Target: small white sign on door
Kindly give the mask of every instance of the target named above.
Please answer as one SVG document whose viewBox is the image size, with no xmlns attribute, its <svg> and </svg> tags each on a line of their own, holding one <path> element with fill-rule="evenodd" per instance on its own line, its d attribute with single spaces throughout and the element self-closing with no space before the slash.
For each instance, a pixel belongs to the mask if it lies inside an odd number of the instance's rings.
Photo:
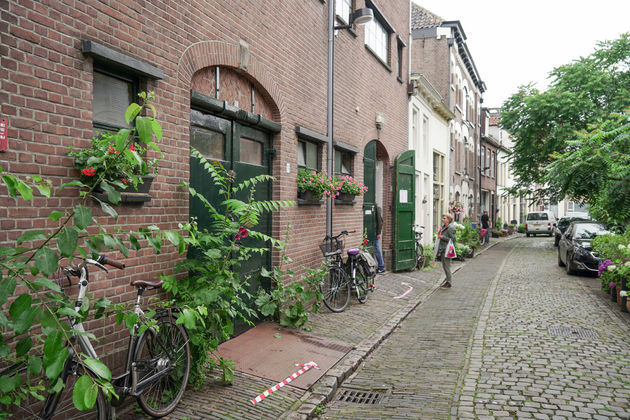
<svg viewBox="0 0 630 420">
<path fill-rule="evenodd" d="M 408 190 L 399 190 L 399 203 L 408 203 Z"/>
</svg>

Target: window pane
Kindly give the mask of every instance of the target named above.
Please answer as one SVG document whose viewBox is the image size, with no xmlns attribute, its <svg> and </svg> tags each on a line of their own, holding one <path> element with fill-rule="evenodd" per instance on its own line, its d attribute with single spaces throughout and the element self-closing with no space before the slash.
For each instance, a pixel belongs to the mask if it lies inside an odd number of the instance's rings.
<svg viewBox="0 0 630 420">
<path fill-rule="evenodd" d="M 308 168 L 316 170 L 317 168 L 317 147 L 316 143 L 306 142 L 306 165 Z"/>
<path fill-rule="evenodd" d="M 217 132 L 197 127 L 191 127 L 191 146 L 198 150 L 204 157 L 212 159 L 225 160 L 224 145 L 225 141 L 224 136 L 222 133 Z"/>
<path fill-rule="evenodd" d="M 300 141 L 299 143 L 298 141 L 298 166 L 302 166 L 302 167 L 306 166 L 306 145 L 304 142 Z"/>
<path fill-rule="evenodd" d="M 240 160 L 241 162 L 253 164 L 262 166 L 263 162 L 263 144 L 259 142 L 242 137 L 240 139 Z"/>
<path fill-rule="evenodd" d="M 349 153 L 345 153 L 335 149 L 334 162 L 334 166 L 335 166 L 334 170 L 335 174 L 351 175 L 350 168 L 351 167 L 352 155 Z"/>
<path fill-rule="evenodd" d="M 94 122 L 118 127 L 129 127 L 124 118 L 124 112 L 133 100 L 133 85 L 131 82 L 116 78 L 102 73 L 94 72 L 93 113 L 93 118 Z"/>
<path fill-rule="evenodd" d="M 349 17 L 352 6 L 352 0 L 337 0 L 335 6 L 335 14 L 339 16 L 347 23 L 349 23 Z"/>
</svg>

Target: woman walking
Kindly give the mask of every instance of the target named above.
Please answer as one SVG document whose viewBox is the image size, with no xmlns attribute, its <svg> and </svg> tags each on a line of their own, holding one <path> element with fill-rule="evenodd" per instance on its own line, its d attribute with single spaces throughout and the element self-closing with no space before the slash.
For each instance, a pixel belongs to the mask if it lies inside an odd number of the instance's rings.
<svg viewBox="0 0 630 420">
<path fill-rule="evenodd" d="M 456 234 L 456 229 L 453 223 L 453 217 L 449 214 L 442 214 L 442 225 L 438 237 L 439 241 L 440 241 L 438 249 L 438 257 L 440 258 L 446 277 L 445 281 L 442 283 L 440 287 L 445 288 L 450 288 L 452 279 L 451 268 L 451 258 L 446 257 L 446 250 L 449 240 L 451 240 L 455 246 Z"/>
</svg>

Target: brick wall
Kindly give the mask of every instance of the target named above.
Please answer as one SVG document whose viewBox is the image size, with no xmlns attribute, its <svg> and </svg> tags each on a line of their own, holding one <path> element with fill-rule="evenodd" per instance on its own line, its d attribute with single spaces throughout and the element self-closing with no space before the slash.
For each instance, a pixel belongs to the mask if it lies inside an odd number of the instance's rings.
<svg viewBox="0 0 630 420">
<path fill-rule="evenodd" d="M 287 2 L 282 0 L 216 1 L 187 2 L 122 0 L 41 2 L 18 0 L 0 2 L 0 117 L 8 119 L 9 152 L 0 154 L 0 167 L 19 175 L 42 175 L 51 179 L 56 187 L 77 177 L 71 158 L 65 156 L 69 145 L 85 147 L 92 135 L 92 100 L 93 60 L 81 54 L 81 40 L 91 40 L 162 70 L 164 78 L 146 82 L 145 88 L 156 91 L 158 119 L 163 127 L 164 140 L 160 146 L 165 154 L 152 188 L 151 202 L 118 206 L 119 221 L 107 217 L 91 202 L 96 219 L 110 232 L 115 228 L 132 229 L 156 223 L 161 229 L 174 229 L 188 217 L 188 195 L 177 182 L 188 180 L 190 89 L 212 90 L 213 66 L 221 66 L 229 76 L 224 81 L 232 93 L 225 97 L 232 103 L 252 83 L 259 101 L 258 112 L 282 125 L 282 131 L 273 138 L 277 153 L 273 166 L 275 199 L 296 200 L 297 156 L 295 126 L 302 126 L 321 134 L 326 135 L 327 54 L 327 3 L 317 0 Z M 391 36 L 392 55 L 387 68 L 364 47 L 363 27 L 357 27 L 355 32 L 340 30 L 335 38 L 335 138 L 360 150 L 354 161 L 355 176 L 363 180 L 362 151 L 366 144 L 377 137 L 374 120 L 378 112 L 387 119 L 380 133 L 381 155 L 386 161 L 384 188 L 385 249 L 388 254 L 392 247 L 391 186 L 393 159 L 407 147 L 407 80 L 398 81 L 394 73 L 396 54 L 395 34 Z M 48 212 L 73 207 L 79 200 L 78 191 L 69 187 L 50 200 L 39 197 L 29 203 L 9 198 L 4 187 L 0 187 L 0 245 L 10 244 L 25 231 L 52 228 Z M 325 206 L 300 206 L 278 213 L 273 220 L 274 236 L 281 237 L 290 222 L 289 256 L 294 259 L 292 268 L 299 272 L 322 261 L 317 244 L 325 234 Z M 95 275 L 92 290 L 116 302 L 133 298 L 128 281 L 172 272 L 175 263 L 181 259 L 172 247 L 165 247 L 159 256 L 148 250 L 130 253 L 125 272 L 112 272 L 107 276 Z M 362 229 L 362 198 L 353 206 L 334 206 L 334 230 L 357 229 L 357 233 L 348 239 L 348 245 L 359 245 Z M 408 41 L 408 1 L 375 1 L 402 40 Z M 102 345 L 111 350 L 120 338 L 108 323 L 94 322 L 97 337 L 107 336 Z M 241 45 L 248 45 L 249 59 L 245 68 L 241 59 Z M 249 109 L 249 99 L 239 101 L 239 107 Z M 364 1 L 358 0 L 355 7 L 363 7 Z"/>
</svg>

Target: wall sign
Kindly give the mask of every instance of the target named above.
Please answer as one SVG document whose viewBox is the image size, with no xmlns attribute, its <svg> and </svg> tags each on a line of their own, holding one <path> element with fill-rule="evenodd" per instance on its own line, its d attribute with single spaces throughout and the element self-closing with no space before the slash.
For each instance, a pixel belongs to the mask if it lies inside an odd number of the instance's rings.
<svg viewBox="0 0 630 420">
<path fill-rule="evenodd" d="M 8 147 L 7 144 L 7 138 L 8 124 L 7 119 L 1 118 L 0 119 L 0 152 L 7 152 Z"/>
</svg>

